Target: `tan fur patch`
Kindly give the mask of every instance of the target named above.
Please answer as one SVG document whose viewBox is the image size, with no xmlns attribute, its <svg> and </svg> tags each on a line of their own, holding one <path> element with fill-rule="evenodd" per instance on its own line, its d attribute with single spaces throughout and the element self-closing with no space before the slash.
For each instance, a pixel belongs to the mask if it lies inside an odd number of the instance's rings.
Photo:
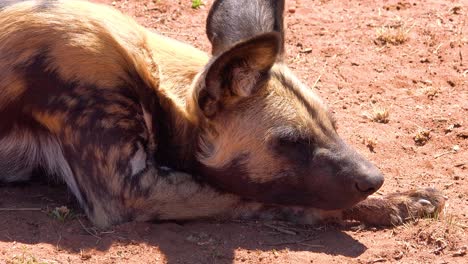
<svg viewBox="0 0 468 264">
<path fill-rule="evenodd" d="M 80 1 L 60 1 L 60 8 L 53 7 L 45 12 L 34 10 L 35 2 L 29 1 L 4 8 L 0 17 L 0 44 L 1 42 L 0 52 L 8 55 L 3 58 L 2 63 L 9 65 L 22 65 L 30 63 L 35 56 L 40 55 L 40 52 L 48 52 L 48 70 L 55 70 L 64 81 L 77 81 L 87 84 L 93 84 L 102 88 L 118 86 L 123 81 L 132 82 L 127 73 L 138 72 L 148 86 L 158 87 L 157 67 L 148 54 L 148 49 L 145 45 L 147 32 L 132 19 L 109 7 L 102 5 L 93 5 Z M 47 48 L 44 50 L 38 49 L 41 47 Z"/>
<path fill-rule="evenodd" d="M 0 90 L 2 94 L 0 97 L 0 111 L 4 107 L 13 102 L 21 96 L 26 90 L 26 84 L 23 77 L 19 75 L 14 73 L 3 66 L 0 66 L 0 72 L 2 72 L 2 78 L 0 78 Z"/>
<path fill-rule="evenodd" d="M 62 129 L 66 115 L 66 113 L 52 113 L 54 114 L 47 112 L 33 112 L 33 117 L 34 115 L 35 120 L 44 126 L 49 129 L 49 131 L 55 134 L 58 134 Z"/>
</svg>

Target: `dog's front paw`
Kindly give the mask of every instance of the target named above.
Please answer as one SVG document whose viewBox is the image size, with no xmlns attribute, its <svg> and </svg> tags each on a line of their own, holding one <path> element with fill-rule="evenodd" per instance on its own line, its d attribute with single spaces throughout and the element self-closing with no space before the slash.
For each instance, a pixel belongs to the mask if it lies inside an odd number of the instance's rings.
<svg viewBox="0 0 468 264">
<path fill-rule="evenodd" d="M 426 188 L 424 189 L 417 189 L 402 193 L 397 193 L 391 194 L 384 198 L 388 200 L 392 206 L 396 209 L 391 216 L 391 223 L 395 225 L 401 224 L 407 221 L 425 217 L 432 217 L 441 212 L 445 203 L 445 199 L 441 192 L 433 188 Z"/>
<path fill-rule="evenodd" d="M 444 206 L 445 199 L 441 192 L 433 188 L 426 188 L 424 189 L 418 189 L 400 193 L 395 193 L 379 198 L 369 198 L 349 209 L 344 211 L 344 218 L 347 219 L 358 220 L 365 224 L 377 226 L 384 226 L 399 225 L 407 221 L 425 217 L 431 217 L 441 212 Z"/>
</svg>

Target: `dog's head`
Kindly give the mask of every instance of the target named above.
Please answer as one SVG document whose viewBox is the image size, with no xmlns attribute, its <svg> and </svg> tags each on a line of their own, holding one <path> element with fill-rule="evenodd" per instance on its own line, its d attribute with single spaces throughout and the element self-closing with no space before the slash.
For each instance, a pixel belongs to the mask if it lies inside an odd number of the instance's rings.
<svg viewBox="0 0 468 264">
<path fill-rule="evenodd" d="M 348 207 L 364 199 L 381 187 L 384 178 L 377 168 L 348 146 L 338 135 L 332 115 L 320 98 L 285 66 L 282 59 L 284 48 L 283 15 L 284 1 L 268 0 L 221 0 L 214 3 L 207 22 L 207 33 L 212 45 L 213 58 L 194 82 L 194 92 L 191 104 L 192 111 L 198 113 L 201 130 L 198 158 L 201 167 L 199 173 L 211 184 L 225 191 L 237 194 L 246 198 L 267 203 L 308 206 L 325 209 L 339 209 Z"/>
</svg>

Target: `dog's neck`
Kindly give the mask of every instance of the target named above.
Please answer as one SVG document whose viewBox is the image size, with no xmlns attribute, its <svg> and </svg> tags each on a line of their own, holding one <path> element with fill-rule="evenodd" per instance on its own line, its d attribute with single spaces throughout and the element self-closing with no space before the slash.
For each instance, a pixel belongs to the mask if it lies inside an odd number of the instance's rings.
<svg viewBox="0 0 468 264">
<path fill-rule="evenodd" d="M 155 34 L 150 34 L 149 45 L 152 52 L 153 61 L 156 62 L 159 79 L 159 86 L 156 91 L 159 102 L 159 111 L 153 114 L 153 119 L 159 131 L 155 131 L 156 142 L 157 146 L 156 157 L 157 161 L 163 166 L 167 166 L 175 170 L 188 171 L 192 171 L 193 167 L 196 163 L 196 154 L 198 150 L 198 144 L 199 128 L 195 114 L 187 105 L 191 103 L 192 97 L 192 83 L 197 74 L 202 71 L 209 58 L 205 53 L 186 44 Z"/>
<path fill-rule="evenodd" d="M 197 124 L 190 120 L 184 111 L 169 98 L 162 96 L 164 97 L 159 97 L 161 110 L 162 115 L 153 117 L 153 119 L 157 124 L 158 131 L 155 131 L 157 148 L 156 153 L 156 158 L 161 164 L 175 170 L 186 171 L 191 171 L 196 161 L 196 154 L 198 150 L 198 146 L 199 130 Z"/>
</svg>

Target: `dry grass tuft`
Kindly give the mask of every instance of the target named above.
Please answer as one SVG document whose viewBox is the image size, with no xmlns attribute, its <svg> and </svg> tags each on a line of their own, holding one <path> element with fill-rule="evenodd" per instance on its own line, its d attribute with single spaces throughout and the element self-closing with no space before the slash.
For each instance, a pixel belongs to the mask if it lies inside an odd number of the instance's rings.
<svg viewBox="0 0 468 264">
<path fill-rule="evenodd" d="M 368 138 L 363 140 L 363 143 L 370 151 L 375 153 L 375 148 L 377 144 L 377 140 L 372 138 Z"/>
<path fill-rule="evenodd" d="M 432 100 L 437 97 L 440 93 L 440 89 L 436 87 L 428 86 L 430 87 L 425 88 L 425 93 L 427 97 L 431 100 Z"/>
<path fill-rule="evenodd" d="M 74 218 L 75 215 L 73 213 L 70 209 L 65 206 L 60 206 L 62 207 L 57 207 L 49 212 L 49 215 L 54 218 L 62 222 Z"/>
<path fill-rule="evenodd" d="M 426 220 L 422 219 L 415 219 L 404 224 L 396 229 L 402 229 L 417 230 L 407 240 L 406 244 L 417 249 L 418 245 L 424 245 L 435 255 L 447 254 L 447 253 L 451 252 L 452 257 L 462 257 L 466 255 L 466 246 L 464 243 L 465 232 L 468 227 L 458 216 L 448 211 L 448 205 L 447 203 L 442 211 L 433 214 L 427 215 Z M 411 240 L 415 240 L 415 244 L 411 245 Z M 418 225 L 417 229 L 413 228 Z"/>
<path fill-rule="evenodd" d="M 413 138 L 416 144 L 416 145 L 421 146 L 425 145 L 429 140 L 431 138 L 430 131 L 431 130 L 422 129 L 417 132 L 417 133 Z"/>
<path fill-rule="evenodd" d="M 35 256 L 28 252 L 28 250 L 26 246 L 22 246 L 21 249 L 22 253 L 18 255 L 13 255 L 11 259 L 3 259 L 1 260 L 5 261 L 0 263 L 13 264 L 43 264 L 47 262 L 39 261 Z"/>
<path fill-rule="evenodd" d="M 452 256 L 456 257 L 466 255 L 466 247 L 460 243 L 461 234 L 465 233 L 466 226 L 463 225 L 458 217 L 452 214 L 445 213 L 442 215 L 437 215 L 432 218 L 435 222 L 426 222 L 427 228 L 420 228 L 417 236 L 417 240 L 420 244 L 424 244 L 433 248 L 432 253 L 436 255 L 439 255 L 445 251 L 453 251 Z"/>
<path fill-rule="evenodd" d="M 33 256 L 27 256 L 23 255 L 21 256 L 16 256 L 11 259 L 5 261 L 7 262 L 4 263 L 9 264 L 43 264 L 47 262 L 40 262 Z"/>
<path fill-rule="evenodd" d="M 383 123 L 385 124 L 389 122 L 389 112 L 387 109 L 383 108 L 377 108 L 379 109 L 374 109 L 373 111 L 372 118 L 371 116 L 372 121 L 379 123 Z"/>
<path fill-rule="evenodd" d="M 399 45 L 404 43 L 409 39 L 408 36 L 408 30 L 404 30 L 404 29 L 400 27 L 398 28 L 392 28 L 384 26 L 377 29 L 377 33 L 376 31 L 377 37 L 375 43 L 382 46 L 389 45 Z"/>
</svg>

